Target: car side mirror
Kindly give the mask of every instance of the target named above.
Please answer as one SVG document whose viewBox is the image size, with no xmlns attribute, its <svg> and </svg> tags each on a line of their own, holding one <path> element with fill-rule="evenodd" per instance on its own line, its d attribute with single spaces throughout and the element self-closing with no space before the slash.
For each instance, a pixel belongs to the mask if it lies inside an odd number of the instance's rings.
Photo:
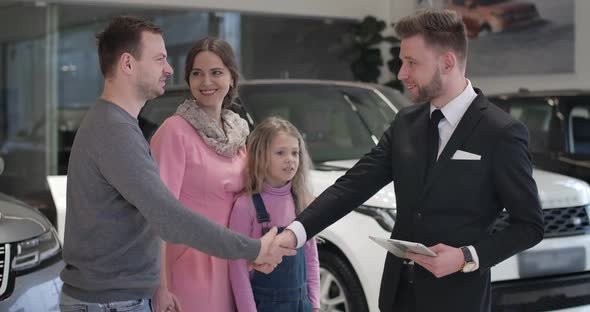
<svg viewBox="0 0 590 312">
<path fill-rule="evenodd" d="M 2 157 L 0 157 L 0 175 L 1 175 L 4 169 L 4 161 Z"/>
</svg>

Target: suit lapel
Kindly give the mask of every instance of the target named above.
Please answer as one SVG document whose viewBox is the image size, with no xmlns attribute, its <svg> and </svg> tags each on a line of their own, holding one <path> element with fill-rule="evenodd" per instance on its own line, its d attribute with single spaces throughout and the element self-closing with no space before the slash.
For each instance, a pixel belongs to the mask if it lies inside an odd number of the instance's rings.
<svg viewBox="0 0 590 312">
<path fill-rule="evenodd" d="M 473 130 L 480 120 L 482 116 L 482 112 L 487 106 L 488 102 L 478 89 L 477 89 L 478 95 L 471 104 L 459 122 L 455 130 L 441 153 L 437 162 L 434 166 L 430 175 L 425 184 L 423 196 L 425 196 L 434 182 L 438 177 L 440 173 L 448 163 L 453 154 L 460 148 L 473 132 Z"/>
</svg>

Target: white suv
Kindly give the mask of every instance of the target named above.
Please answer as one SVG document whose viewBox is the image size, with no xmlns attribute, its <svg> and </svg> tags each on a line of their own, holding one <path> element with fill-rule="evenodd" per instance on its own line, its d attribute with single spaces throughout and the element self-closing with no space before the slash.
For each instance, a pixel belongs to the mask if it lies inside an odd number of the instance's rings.
<svg viewBox="0 0 590 312">
<path fill-rule="evenodd" d="M 280 116 L 289 120 L 301 130 L 309 147 L 315 166 L 311 176 L 313 190 L 317 196 L 330 185 L 377 143 L 379 137 L 390 124 L 398 110 L 412 103 L 396 91 L 381 86 L 358 83 L 308 80 L 260 80 L 243 83 L 240 87 L 241 113 L 252 125 L 269 116 Z M 494 311 L 553 310 L 590 304 L 590 187 L 583 181 L 535 169 L 534 176 L 537 183 L 545 216 L 545 239 L 532 249 L 510 258 L 492 269 Z M 379 288 L 386 251 L 368 239 L 368 235 L 388 238 L 395 222 L 396 206 L 394 190 L 391 183 L 354 211 L 319 234 L 324 243 L 319 245 L 321 273 L 321 293 L 322 311 L 377 311 Z M 177 106 L 189 93 L 185 87 L 168 91 L 165 95 L 148 103 L 140 115 L 140 125 L 148 140 L 163 120 L 175 112 Z M 506 216 L 502 214 L 492 231 L 506 225 Z M 58 224 L 63 225 L 64 213 L 58 211 Z M 56 199 L 56 205 L 64 211 L 63 199 Z M 58 193 L 64 194 L 65 182 Z"/>
</svg>

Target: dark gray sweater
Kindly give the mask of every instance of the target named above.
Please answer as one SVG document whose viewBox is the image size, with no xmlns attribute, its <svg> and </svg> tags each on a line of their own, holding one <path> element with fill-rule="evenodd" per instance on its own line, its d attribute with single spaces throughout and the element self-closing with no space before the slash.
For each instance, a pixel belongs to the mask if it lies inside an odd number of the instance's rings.
<svg viewBox="0 0 590 312">
<path fill-rule="evenodd" d="M 160 239 L 174 243 L 187 245 L 213 256 L 229 259 L 244 258 L 251 261 L 255 259 L 260 249 L 260 242 L 240 235 L 209 221 L 203 216 L 193 212 L 176 200 L 159 178 L 159 171 L 138 125 L 138 121 L 119 106 L 99 99 L 87 113 L 76 135 L 69 161 L 67 188 L 67 208 L 63 256 L 66 266 L 60 275 L 64 282 L 63 291 L 74 298 L 90 302 L 104 302 L 128 300 L 151 297 L 160 282 Z"/>
</svg>

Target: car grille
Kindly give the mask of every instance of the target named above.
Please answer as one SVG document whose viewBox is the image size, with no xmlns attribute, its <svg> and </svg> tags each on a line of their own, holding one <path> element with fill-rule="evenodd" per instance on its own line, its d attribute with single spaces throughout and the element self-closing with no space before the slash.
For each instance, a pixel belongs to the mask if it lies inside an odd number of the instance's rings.
<svg viewBox="0 0 590 312">
<path fill-rule="evenodd" d="M 544 219 L 544 238 L 580 235 L 590 232 L 590 222 L 588 214 L 587 206 L 577 206 L 573 207 L 548 209 L 543 209 Z M 492 232 L 496 232 L 505 228 L 509 225 L 509 214 L 505 211 L 503 211 L 494 224 Z"/>
<path fill-rule="evenodd" d="M 0 298 L 2 298 L 2 295 L 7 291 L 8 285 L 9 280 L 8 275 L 10 271 L 10 244 L 2 244 L 0 247 Z"/>
<path fill-rule="evenodd" d="M 550 311 L 560 309 L 571 308 L 590 304 L 590 273 L 586 272 L 585 273 L 545 278 L 540 278 L 492 283 L 492 311 L 497 312 L 528 311 Z"/>
</svg>

